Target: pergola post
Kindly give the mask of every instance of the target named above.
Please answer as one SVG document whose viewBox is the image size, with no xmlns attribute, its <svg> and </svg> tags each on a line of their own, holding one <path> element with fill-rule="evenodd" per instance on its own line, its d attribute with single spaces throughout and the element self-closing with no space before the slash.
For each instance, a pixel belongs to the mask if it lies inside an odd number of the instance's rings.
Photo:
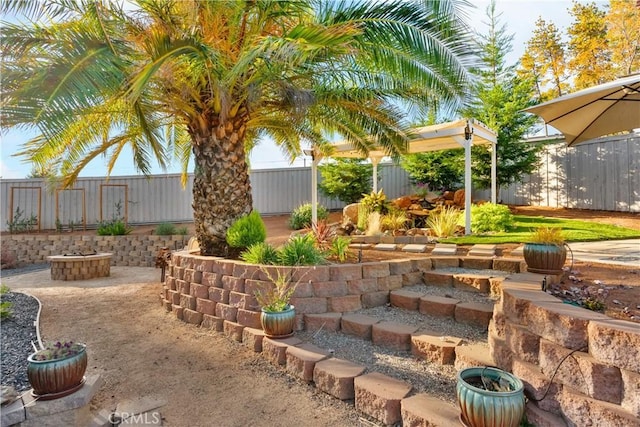
<svg viewBox="0 0 640 427">
<path fill-rule="evenodd" d="M 471 151 L 473 136 L 471 129 L 467 123 L 467 128 L 465 128 L 465 142 L 464 146 L 465 152 L 465 235 L 471 234 L 471 203 L 472 183 L 471 160 Z"/>
<path fill-rule="evenodd" d="M 382 158 L 383 157 L 377 156 L 371 156 L 370 159 L 373 166 L 373 175 L 372 179 L 373 185 L 373 191 L 376 192 L 378 191 L 378 176 L 377 169 L 378 165 Z"/>
<path fill-rule="evenodd" d="M 315 225 L 317 224 L 318 216 L 317 212 L 318 200 L 318 190 L 317 192 L 318 182 L 317 175 L 318 169 L 318 165 L 323 156 L 319 153 L 317 153 L 315 149 L 310 150 L 305 150 L 305 154 L 310 155 L 312 159 L 311 167 L 312 173 L 311 181 L 312 191 L 312 198 L 311 202 L 312 206 L 312 224 Z"/>
<path fill-rule="evenodd" d="M 490 147 L 491 153 L 491 203 L 496 204 L 497 202 L 497 143 L 492 143 Z"/>
</svg>

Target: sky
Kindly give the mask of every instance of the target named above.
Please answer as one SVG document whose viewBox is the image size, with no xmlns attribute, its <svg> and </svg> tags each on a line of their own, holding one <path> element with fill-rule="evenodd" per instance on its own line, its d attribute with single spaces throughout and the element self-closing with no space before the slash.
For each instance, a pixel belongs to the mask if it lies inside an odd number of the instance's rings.
<svg viewBox="0 0 640 427">
<path fill-rule="evenodd" d="M 531 38 L 536 21 L 540 17 L 548 22 L 553 22 L 563 35 L 571 22 L 571 17 L 568 12 L 572 5 L 571 0 L 496 0 L 496 11 L 501 14 L 500 22 L 506 24 L 507 33 L 514 35 L 512 52 L 507 58 L 507 64 L 514 64 L 524 51 L 527 41 Z M 0 178 L 7 179 L 25 178 L 32 170 L 31 165 L 14 156 L 21 144 L 34 135 L 12 130 L 0 134 Z M 302 156 L 290 163 L 278 148 L 271 142 L 267 140 L 262 142 L 255 148 L 250 157 L 251 168 L 258 169 L 279 168 L 290 166 L 311 166 L 310 158 Z M 486 8 L 489 4 L 489 0 L 469 0 L 477 7 L 469 13 L 470 23 L 477 31 L 486 34 Z M 111 176 L 138 175 L 130 157 L 123 153 L 115 166 Z M 106 176 L 105 160 L 99 158 L 90 163 L 80 175 L 85 177 Z M 152 174 L 179 173 L 179 168 L 176 164 L 165 171 L 155 165 Z M 598 7 L 602 9 L 609 1 L 597 1 Z M 580 4 L 588 1 L 580 0 Z"/>
</svg>

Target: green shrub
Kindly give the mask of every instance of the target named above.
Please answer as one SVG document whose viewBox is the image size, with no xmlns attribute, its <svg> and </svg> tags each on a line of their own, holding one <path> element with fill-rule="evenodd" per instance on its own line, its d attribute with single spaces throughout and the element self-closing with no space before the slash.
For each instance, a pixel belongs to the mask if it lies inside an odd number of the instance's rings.
<svg viewBox="0 0 640 427">
<path fill-rule="evenodd" d="M 107 220 L 98 222 L 97 234 L 102 236 L 109 235 L 126 235 L 130 233 L 134 229 L 130 227 L 127 227 L 124 221 L 125 218 L 122 215 L 122 202 L 118 201 L 115 205 L 114 215 L 113 213 L 111 220 Z"/>
<path fill-rule="evenodd" d="M 153 234 L 166 236 L 167 235 L 172 235 L 177 234 L 175 225 L 170 223 L 162 223 L 157 225 Z"/>
<path fill-rule="evenodd" d="M 377 212 L 381 214 L 386 214 L 388 210 L 388 204 L 386 200 L 386 196 L 381 188 L 377 193 L 373 191 L 369 194 L 364 194 L 360 202 L 363 205 L 369 208 L 370 212 Z"/>
<path fill-rule="evenodd" d="M 3 319 L 7 318 L 11 316 L 12 312 L 11 308 L 13 304 L 11 302 L 7 301 L 1 301 L 0 304 L 0 318 Z M 0 295 L 3 295 L 11 291 L 10 290 L 6 285 L 1 285 L 0 288 Z"/>
<path fill-rule="evenodd" d="M 265 242 L 261 242 L 252 245 L 245 251 L 240 254 L 240 258 L 244 261 L 248 263 L 255 264 L 278 264 L 278 251 L 274 247 L 269 244 Z"/>
<path fill-rule="evenodd" d="M 367 193 L 371 191 L 372 183 L 372 165 L 369 163 L 363 163 L 361 159 L 336 159 L 336 161 L 322 165 L 319 168 L 322 178 L 319 187 L 321 193 L 330 198 L 336 198 L 348 204 L 355 203 L 361 198 L 363 193 Z"/>
<path fill-rule="evenodd" d="M 254 210 L 249 214 L 241 217 L 227 230 L 226 239 L 227 243 L 232 247 L 237 248 L 247 248 L 255 244 L 264 242 L 266 238 L 266 227 L 258 211 Z"/>
<path fill-rule="evenodd" d="M 370 208 L 364 204 L 360 203 L 358 206 L 358 210 L 357 225 L 358 230 L 363 231 L 368 228 L 369 217 L 372 212 Z"/>
<path fill-rule="evenodd" d="M 401 158 L 400 166 L 408 173 L 412 182 L 425 184 L 431 190 L 439 190 L 455 188 L 464 180 L 464 153 L 462 149 L 453 149 L 451 150 L 446 150 L 412 154 L 407 154 Z"/>
<path fill-rule="evenodd" d="M 118 220 L 103 221 L 98 223 L 97 234 L 101 236 L 112 235 L 126 235 L 130 234 L 133 228 L 127 227 L 123 220 L 117 219 Z"/>
<path fill-rule="evenodd" d="M 323 252 L 317 248 L 315 240 L 312 234 L 296 235 L 288 240 L 278 251 L 279 264 L 286 266 L 313 265 L 322 264 L 326 261 Z"/>
<path fill-rule="evenodd" d="M 331 255 L 337 258 L 341 262 L 345 262 L 349 255 L 349 244 L 351 243 L 351 239 L 347 237 L 343 236 L 337 236 L 331 241 L 331 245 L 329 249 Z"/>
<path fill-rule="evenodd" d="M 405 228 L 409 220 L 405 211 L 398 209 L 390 209 L 388 213 L 382 217 L 381 222 L 382 228 L 384 231 L 388 230 L 394 232 Z"/>
<path fill-rule="evenodd" d="M 473 233 L 492 232 L 502 232 L 507 231 L 513 227 L 515 220 L 507 205 L 489 203 L 485 203 L 480 205 L 472 205 L 471 210 L 471 228 Z"/>
<path fill-rule="evenodd" d="M 440 207 L 430 212 L 427 222 L 427 226 L 431 229 L 434 235 L 438 237 L 450 237 L 455 233 L 460 216 L 460 211 L 454 207 Z"/>
<path fill-rule="evenodd" d="M 299 230 L 305 228 L 310 228 L 312 220 L 312 206 L 310 203 L 306 203 L 299 206 L 292 212 L 289 223 L 290 227 L 295 230 Z M 317 204 L 317 212 L 318 220 L 322 220 L 328 218 L 329 214 L 327 210 L 324 206 Z"/>
<path fill-rule="evenodd" d="M 176 236 L 177 235 L 181 235 L 184 236 L 188 234 L 188 228 L 185 226 L 181 226 L 183 227 L 177 227 L 175 231 Z"/>
</svg>

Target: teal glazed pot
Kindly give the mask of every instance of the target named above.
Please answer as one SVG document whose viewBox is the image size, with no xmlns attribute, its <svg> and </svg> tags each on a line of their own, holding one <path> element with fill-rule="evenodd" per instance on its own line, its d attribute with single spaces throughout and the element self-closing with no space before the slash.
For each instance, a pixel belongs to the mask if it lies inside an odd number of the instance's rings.
<svg viewBox="0 0 640 427">
<path fill-rule="evenodd" d="M 520 379 L 505 371 L 496 368 L 486 367 L 472 367 L 458 371 L 456 390 L 458 403 L 461 411 L 460 419 L 465 426 L 470 427 L 519 427 L 525 410 L 524 385 Z M 488 380 L 507 384 L 510 391 L 491 391 L 475 385 L 482 384 L 481 376 Z"/>
<path fill-rule="evenodd" d="M 536 243 L 525 243 L 523 249 L 523 255 L 527 265 L 527 271 L 538 274 L 555 275 L 562 274 L 562 269 L 566 260 L 567 253 L 565 246 L 561 246 L 552 244 Z"/>
<path fill-rule="evenodd" d="M 68 395 L 80 389 L 84 383 L 84 376 L 87 365 L 87 357 L 86 346 L 83 344 L 79 353 L 62 359 L 46 360 L 34 360 L 35 352 L 28 357 L 27 375 L 30 383 L 33 389 L 32 394 L 40 400 L 49 400 L 54 399 Z"/>
<path fill-rule="evenodd" d="M 279 312 L 274 312 L 262 310 L 260 320 L 261 320 L 261 324 L 266 336 L 272 338 L 285 338 L 293 335 L 295 324 L 295 307 L 290 304 L 286 310 Z"/>
</svg>

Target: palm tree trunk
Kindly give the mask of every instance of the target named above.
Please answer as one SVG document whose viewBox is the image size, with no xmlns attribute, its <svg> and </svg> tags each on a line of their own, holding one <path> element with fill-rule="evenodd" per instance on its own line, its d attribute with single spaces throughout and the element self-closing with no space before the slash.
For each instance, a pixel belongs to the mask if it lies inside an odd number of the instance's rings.
<svg viewBox="0 0 640 427">
<path fill-rule="evenodd" d="M 218 126 L 211 126 L 207 135 L 192 135 L 194 141 L 193 148 L 195 164 L 193 192 L 193 207 L 196 236 L 199 242 L 201 255 L 220 256 L 228 256 L 229 248 L 226 242 L 226 231 L 238 218 L 252 211 L 252 199 L 251 188 L 244 148 L 245 120 L 237 118 Z"/>
</svg>

